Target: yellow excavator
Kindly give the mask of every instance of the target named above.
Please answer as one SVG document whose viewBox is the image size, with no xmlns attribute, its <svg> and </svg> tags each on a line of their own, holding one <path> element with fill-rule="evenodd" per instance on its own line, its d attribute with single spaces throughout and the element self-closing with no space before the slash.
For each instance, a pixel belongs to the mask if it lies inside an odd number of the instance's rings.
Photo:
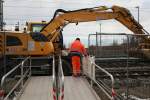
<svg viewBox="0 0 150 100">
<path fill-rule="evenodd" d="M 1 54 L 12 55 L 18 55 L 29 56 L 27 55 L 34 56 L 43 56 L 53 54 L 53 53 L 58 54 L 61 50 L 63 43 L 62 29 L 67 25 L 70 23 L 74 23 L 78 24 L 80 22 L 87 22 L 101 20 L 105 20 L 114 19 L 120 22 L 135 34 L 148 34 L 148 32 L 144 30 L 142 26 L 135 20 L 128 9 L 118 6 L 113 6 L 109 8 L 105 6 L 99 6 L 101 7 L 88 8 L 71 11 L 66 11 L 62 9 L 57 9 L 51 21 L 42 27 L 37 23 L 34 27 L 34 25 L 30 25 L 29 32 L 23 32 L 25 33 L 17 32 L 10 32 L 4 31 L 0 32 L 0 52 Z M 141 45 L 146 45 L 150 43 L 150 39 L 147 37 L 141 36 L 138 38 L 142 38 L 143 42 L 143 44 Z M 36 28 L 38 27 L 42 28 L 40 29 Z M 148 52 L 145 53 L 149 53 L 149 50 Z"/>
</svg>

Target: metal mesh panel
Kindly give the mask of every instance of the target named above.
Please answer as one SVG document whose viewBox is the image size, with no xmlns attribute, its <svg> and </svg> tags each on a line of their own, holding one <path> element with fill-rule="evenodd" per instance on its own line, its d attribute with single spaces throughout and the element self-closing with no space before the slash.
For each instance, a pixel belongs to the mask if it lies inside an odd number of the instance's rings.
<svg viewBox="0 0 150 100">
<path fill-rule="evenodd" d="M 143 40 L 148 37 L 150 36 L 148 35 L 138 35 L 114 33 L 112 34 L 106 33 L 103 33 L 99 34 L 90 34 L 89 37 L 89 48 L 88 50 L 90 55 L 94 55 L 96 58 L 96 64 L 97 64 L 111 73 L 115 78 L 115 88 L 118 94 L 122 96 L 127 99 L 140 99 L 138 98 L 145 99 L 150 98 L 150 52 L 150 48 L 149 43 L 144 42 Z M 97 70 L 96 73 L 96 78 L 98 78 L 100 82 L 102 81 L 109 86 L 110 83 L 111 85 L 111 81 L 102 73 Z"/>
</svg>

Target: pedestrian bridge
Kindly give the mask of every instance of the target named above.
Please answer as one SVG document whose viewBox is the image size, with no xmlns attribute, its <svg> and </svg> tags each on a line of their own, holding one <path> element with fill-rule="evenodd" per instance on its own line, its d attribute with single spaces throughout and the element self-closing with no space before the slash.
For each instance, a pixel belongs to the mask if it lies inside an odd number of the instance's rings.
<svg viewBox="0 0 150 100">
<path fill-rule="evenodd" d="M 94 57 L 84 58 L 83 61 L 83 69 L 82 76 L 78 77 L 68 76 L 64 76 L 62 66 L 61 56 L 57 57 L 57 61 L 56 59 L 53 55 L 53 75 L 51 76 L 32 76 L 31 74 L 32 66 L 30 57 L 28 57 L 2 77 L 1 81 L 0 100 L 101 100 L 94 89 L 93 88 L 93 84 L 98 86 L 98 88 L 104 92 L 110 100 L 115 98 L 114 97 L 114 88 L 113 90 L 114 81 L 113 76 L 105 70 L 98 66 L 94 63 Z M 99 68 L 102 72 L 109 76 L 112 81 L 112 83 L 110 87 L 113 87 L 109 90 L 100 85 L 95 78 L 95 67 Z M 8 92 L 9 93 L 5 94 L 6 88 L 8 86 L 4 86 L 7 84 L 8 80 L 12 80 L 10 79 L 16 79 L 15 83 Z M 16 69 L 20 70 L 21 74 L 19 75 L 15 75 Z M 28 61 L 27 65 L 24 63 Z M 7 77 L 10 76 L 12 77 Z"/>
</svg>

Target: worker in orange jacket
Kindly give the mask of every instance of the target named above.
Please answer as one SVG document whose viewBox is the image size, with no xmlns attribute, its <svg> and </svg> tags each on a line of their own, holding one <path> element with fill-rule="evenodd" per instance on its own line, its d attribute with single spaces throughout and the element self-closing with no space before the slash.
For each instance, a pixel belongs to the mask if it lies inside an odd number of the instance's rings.
<svg viewBox="0 0 150 100">
<path fill-rule="evenodd" d="M 82 55 L 87 56 L 87 53 L 85 48 L 83 44 L 81 43 L 80 38 L 76 38 L 76 40 L 71 44 L 70 49 L 71 58 L 73 71 L 73 76 L 79 76 L 81 73 L 81 68 L 80 70 L 81 65 Z"/>
</svg>

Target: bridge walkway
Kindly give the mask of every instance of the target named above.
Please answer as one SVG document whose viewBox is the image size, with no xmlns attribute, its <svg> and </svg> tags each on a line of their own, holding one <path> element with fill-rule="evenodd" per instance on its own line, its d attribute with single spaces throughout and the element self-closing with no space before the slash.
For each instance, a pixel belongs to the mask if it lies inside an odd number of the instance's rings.
<svg viewBox="0 0 150 100">
<path fill-rule="evenodd" d="M 96 93 L 95 92 L 90 86 L 90 85 L 87 80 L 82 77 L 76 77 L 69 76 L 65 77 L 65 85 L 64 100 L 100 100 Z M 46 76 L 38 76 L 34 77 L 31 77 L 30 81 L 29 82 L 24 91 L 19 100 L 53 100 L 52 87 L 52 77 Z"/>
</svg>

